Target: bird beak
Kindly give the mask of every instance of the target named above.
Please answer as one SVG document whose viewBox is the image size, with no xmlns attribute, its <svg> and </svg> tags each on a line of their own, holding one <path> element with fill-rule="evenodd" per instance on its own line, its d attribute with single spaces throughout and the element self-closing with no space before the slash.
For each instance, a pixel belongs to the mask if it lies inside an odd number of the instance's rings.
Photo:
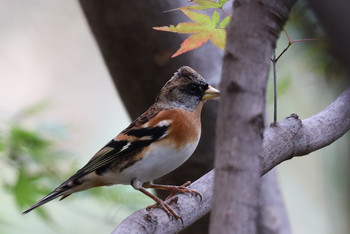
<svg viewBox="0 0 350 234">
<path fill-rule="evenodd" d="M 208 89 L 204 92 L 204 96 L 202 98 L 203 101 L 205 101 L 216 98 L 220 96 L 220 91 L 216 89 L 211 86 L 208 86 Z"/>
</svg>

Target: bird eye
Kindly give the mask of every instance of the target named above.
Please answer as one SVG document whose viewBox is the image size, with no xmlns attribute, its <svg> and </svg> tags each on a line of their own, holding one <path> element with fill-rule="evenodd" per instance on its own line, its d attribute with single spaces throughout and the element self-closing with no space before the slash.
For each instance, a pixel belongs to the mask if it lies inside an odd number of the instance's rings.
<svg viewBox="0 0 350 234">
<path fill-rule="evenodd" d="M 196 85 L 191 85 L 190 84 L 189 89 L 191 92 L 196 92 L 198 90 L 198 86 Z"/>
</svg>

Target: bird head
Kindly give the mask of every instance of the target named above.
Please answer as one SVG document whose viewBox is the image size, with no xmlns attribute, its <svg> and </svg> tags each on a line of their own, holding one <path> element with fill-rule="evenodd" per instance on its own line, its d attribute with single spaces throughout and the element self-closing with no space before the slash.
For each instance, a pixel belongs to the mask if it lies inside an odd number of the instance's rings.
<svg viewBox="0 0 350 234">
<path fill-rule="evenodd" d="M 187 66 L 182 66 L 174 75 L 163 87 L 157 97 L 156 103 L 160 104 L 164 104 L 168 106 L 186 109 L 186 110 L 193 111 L 202 102 L 219 97 L 220 91 L 210 86 L 205 80 L 202 76 L 193 69 Z"/>
</svg>

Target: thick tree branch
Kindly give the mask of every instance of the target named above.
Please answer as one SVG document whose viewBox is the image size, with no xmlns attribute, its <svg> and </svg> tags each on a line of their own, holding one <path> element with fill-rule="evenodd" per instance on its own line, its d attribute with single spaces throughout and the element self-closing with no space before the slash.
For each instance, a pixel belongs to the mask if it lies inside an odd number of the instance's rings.
<svg viewBox="0 0 350 234">
<path fill-rule="evenodd" d="M 294 117 L 289 117 L 280 122 L 275 126 L 267 128 L 264 133 L 263 152 L 261 156 L 262 166 L 263 164 L 262 174 L 264 174 L 280 163 L 295 156 L 303 156 L 328 145 L 336 140 L 346 133 L 350 128 L 350 88 L 345 91 L 332 103 L 325 109 L 319 113 L 303 121 Z M 212 193 L 214 172 L 211 171 L 193 183 L 190 187 L 200 192 L 203 198 L 202 201 L 196 197 L 180 194 L 175 196 L 178 200 L 170 205 L 183 217 L 184 222 L 173 220 L 169 220 L 168 216 L 160 209 L 154 209 L 148 212 L 143 209 L 136 211 L 122 222 L 113 232 L 114 234 L 119 233 L 130 233 L 130 229 L 135 233 L 172 233 L 180 231 L 202 216 L 210 210 L 212 202 Z M 279 220 L 276 216 L 275 225 L 284 225 L 283 220 Z"/>
<path fill-rule="evenodd" d="M 163 210 L 158 208 L 152 210 L 148 212 L 144 209 L 139 210 L 135 212 L 123 221 L 112 233 L 116 234 L 119 233 L 157 233 L 161 234 L 166 233 L 176 233 L 184 229 L 209 212 L 211 208 L 212 196 L 212 189 L 214 174 L 214 170 L 212 170 L 190 185 L 189 188 L 196 190 L 202 195 L 202 200 L 198 197 L 192 196 L 188 194 L 181 194 L 174 196 L 177 200 L 171 203 L 171 207 L 180 215 L 183 220 L 183 224 L 180 220 L 171 220 Z"/>
<path fill-rule="evenodd" d="M 327 146 L 346 133 L 350 127 L 350 89 L 347 89 L 330 105 L 325 109 L 319 113 L 309 118 L 302 121 L 295 115 L 292 115 L 279 123 L 275 127 L 271 127 L 265 131 L 264 138 L 262 160 L 262 174 L 264 174 L 280 163 L 295 156 L 302 156 L 321 148 Z"/>
</svg>

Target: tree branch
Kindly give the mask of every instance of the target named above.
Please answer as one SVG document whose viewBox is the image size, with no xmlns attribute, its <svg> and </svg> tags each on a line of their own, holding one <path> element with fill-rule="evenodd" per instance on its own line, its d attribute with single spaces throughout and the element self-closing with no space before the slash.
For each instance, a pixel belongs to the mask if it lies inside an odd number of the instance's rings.
<svg viewBox="0 0 350 234">
<path fill-rule="evenodd" d="M 112 232 L 113 234 L 126 233 L 137 233 L 176 233 L 184 229 L 209 212 L 211 208 L 213 194 L 212 188 L 214 177 L 214 170 L 212 170 L 190 185 L 189 188 L 196 190 L 202 195 L 202 201 L 199 197 L 192 196 L 188 194 L 179 194 L 175 196 L 176 200 L 169 205 L 180 215 L 183 220 L 182 224 L 180 220 L 171 220 L 163 210 L 159 208 L 155 208 L 148 212 L 144 209 L 138 210 L 128 217 Z"/>
<path fill-rule="evenodd" d="M 262 160 L 262 174 L 264 174 L 280 163 L 295 156 L 302 156 L 321 148 L 327 146 L 346 133 L 350 127 L 350 89 L 347 89 L 330 105 L 325 109 L 319 113 L 309 118 L 302 121 L 296 115 L 292 115 L 276 125 L 267 129 L 264 134 L 264 138 Z"/>
<path fill-rule="evenodd" d="M 264 133 L 263 152 L 261 156 L 262 164 L 262 174 L 266 173 L 278 164 L 295 156 L 304 156 L 316 150 L 324 147 L 332 143 L 346 133 L 350 128 L 350 88 L 342 93 L 338 98 L 325 109 L 319 113 L 309 118 L 302 121 L 294 115 L 286 118 L 275 126 L 267 128 Z M 175 233 L 185 228 L 211 210 L 214 171 L 212 170 L 193 183 L 190 188 L 199 191 L 202 196 L 202 201 L 197 197 L 192 197 L 186 194 L 179 194 L 174 197 L 178 200 L 170 205 L 183 219 L 183 224 L 178 220 L 170 220 L 163 210 L 156 208 L 148 212 L 144 209 L 138 210 L 124 220 L 113 232 L 114 234 L 125 233 L 130 233 L 130 229 L 135 233 Z M 275 225 L 283 225 L 283 221 L 277 219 Z"/>
</svg>

